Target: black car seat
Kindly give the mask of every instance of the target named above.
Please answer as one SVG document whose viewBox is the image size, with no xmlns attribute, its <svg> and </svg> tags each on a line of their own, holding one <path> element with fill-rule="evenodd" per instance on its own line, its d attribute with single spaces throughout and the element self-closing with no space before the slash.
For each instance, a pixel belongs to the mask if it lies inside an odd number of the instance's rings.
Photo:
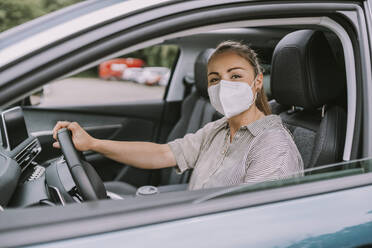
<svg viewBox="0 0 372 248">
<path fill-rule="evenodd" d="M 195 62 L 194 67 L 195 89 L 188 97 L 186 97 L 182 105 L 181 115 L 180 119 L 170 133 L 167 140 L 168 142 L 183 137 L 188 133 L 194 133 L 208 123 L 223 117 L 214 109 L 209 100 L 208 91 L 207 69 L 207 65 L 209 58 L 215 49 L 206 49 L 199 54 Z M 181 175 L 177 174 L 175 168 L 163 169 L 162 184 L 166 185 L 169 184 L 174 184 L 187 183 L 190 175 L 190 169 Z"/>
<path fill-rule="evenodd" d="M 186 133 L 191 133 L 195 132 L 209 122 L 216 120 L 221 117 L 212 106 L 209 101 L 207 87 L 208 89 L 207 76 L 207 63 L 214 50 L 212 49 L 208 49 L 201 52 L 198 56 L 195 63 L 194 68 L 195 88 L 184 100 L 182 104 L 181 117 L 170 133 L 167 140 L 171 141 L 175 139 L 184 137 Z M 162 191 L 175 190 L 185 188 L 185 185 L 175 186 L 179 184 L 184 184 L 188 182 L 190 171 L 187 171 L 181 175 L 177 174 L 175 168 L 162 169 L 161 182 L 162 185 L 175 185 L 170 187 L 164 186 L 162 187 Z M 112 182 L 105 182 L 105 186 L 108 191 L 120 194 L 132 194 L 136 192 L 136 188 L 133 186 L 123 182 L 117 181 Z"/>
<path fill-rule="evenodd" d="M 302 30 L 288 34 L 279 42 L 274 51 L 271 70 L 271 87 L 272 95 L 276 102 L 276 108 L 291 109 L 280 113 L 280 117 L 291 132 L 303 159 L 305 169 L 321 165 L 342 161 L 342 157 L 345 139 L 346 127 L 346 113 L 343 107 L 346 103 L 346 82 L 345 69 L 342 62 L 337 61 L 324 33 L 320 31 Z"/>
</svg>

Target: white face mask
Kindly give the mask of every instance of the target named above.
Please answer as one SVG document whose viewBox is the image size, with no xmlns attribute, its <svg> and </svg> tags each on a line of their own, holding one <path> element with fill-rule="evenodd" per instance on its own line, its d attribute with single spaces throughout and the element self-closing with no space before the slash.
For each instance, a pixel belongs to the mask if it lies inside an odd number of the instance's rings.
<svg viewBox="0 0 372 248">
<path fill-rule="evenodd" d="M 251 87 L 248 83 L 244 82 L 228 81 L 222 80 L 217 84 L 209 87 L 208 92 L 212 106 L 219 112 L 228 118 L 232 117 L 241 113 L 245 111 L 251 107 L 255 100 L 256 96 L 253 96 L 253 92 Z"/>
</svg>

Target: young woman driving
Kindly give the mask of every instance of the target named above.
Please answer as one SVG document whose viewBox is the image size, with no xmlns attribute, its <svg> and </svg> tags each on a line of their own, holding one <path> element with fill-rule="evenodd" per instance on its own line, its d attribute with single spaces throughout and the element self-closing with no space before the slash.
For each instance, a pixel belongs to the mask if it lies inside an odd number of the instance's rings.
<svg viewBox="0 0 372 248">
<path fill-rule="evenodd" d="M 244 183 L 253 183 L 290 177 L 303 170 L 303 161 L 290 134 L 283 125 L 279 116 L 272 115 L 263 89 L 263 74 L 255 52 L 249 47 L 238 42 L 227 41 L 220 44 L 209 59 L 208 66 L 208 92 L 212 106 L 225 117 L 209 123 L 195 133 L 186 135 L 167 144 L 159 144 L 147 142 L 132 142 L 103 140 L 97 139 L 91 136 L 75 122 L 59 121 L 54 128 L 53 135 L 55 140 L 58 129 L 65 128 L 71 130 L 73 142 L 77 150 L 84 151 L 91 150 L 102 154 L 114 160 L 140 168 L 155 169 L 177 166 L 177 170 L 181 173 L 188 169 L 194 169 L 188 186 L 189 190 L 232 185 Z M 53 146 L 59 149 L 59 143 L 55 142 Z"/>
</svg>

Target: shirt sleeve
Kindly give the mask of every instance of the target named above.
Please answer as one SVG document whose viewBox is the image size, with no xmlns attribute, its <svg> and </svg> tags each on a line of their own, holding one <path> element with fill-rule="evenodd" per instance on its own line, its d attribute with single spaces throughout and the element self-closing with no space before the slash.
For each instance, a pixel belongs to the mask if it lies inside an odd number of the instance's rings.
<svg viewBox="0 0 372 248">
<path fill-rule="evenodd" d="M 200 129 L 195 133 L 186 134 L 183 138 L 180 138 L 170 142 L 168 144 L 176 160 L 177 164 L 177 173 L 181 174 L 186 170 L 194 167 L 206 138 L 211 132 L 214 128 L 214 122 L 210 122 Z"/>
<path fill-rule="evenodd" d="M 298 175 L 303 169 L 303 163 L 296 146 L 291 137 L 288 137 L 284 130 L 269 130 L 257 137 L 257 141 L 252 144 L 252 147 L 246 161 L 246 173 L 244 183 L 256 183 L 266 181 L 278 180 Z"/>
</svg>

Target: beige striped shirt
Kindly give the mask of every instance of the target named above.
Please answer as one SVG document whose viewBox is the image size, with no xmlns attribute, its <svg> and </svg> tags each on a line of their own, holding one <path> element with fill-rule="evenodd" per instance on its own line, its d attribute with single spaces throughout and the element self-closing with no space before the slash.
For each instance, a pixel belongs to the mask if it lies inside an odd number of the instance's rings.
<svg viewBox="0 0 372 248">
<path fill-rule="evenodd" d="M 227 118 L 223 118 L 214 122 L 210 122 L 193 134 L 188 134 L 181 138 L 168 143 L 176 159 L 179 172 L 181 173 L 188 169 L 194 169 L 189 184 L 189 190 L 233 185 L 245 183 L 253 183 L 287 178 L 296 175 L 301 175 L 303 168 L 303 162 L 300 154 L 290 134 L 283 125 L 279 116 L 275 115 L 268 115 L 246 126 L 242 126 L 236 133 L 230 144 L 230 131 Z"/>
</svg>

